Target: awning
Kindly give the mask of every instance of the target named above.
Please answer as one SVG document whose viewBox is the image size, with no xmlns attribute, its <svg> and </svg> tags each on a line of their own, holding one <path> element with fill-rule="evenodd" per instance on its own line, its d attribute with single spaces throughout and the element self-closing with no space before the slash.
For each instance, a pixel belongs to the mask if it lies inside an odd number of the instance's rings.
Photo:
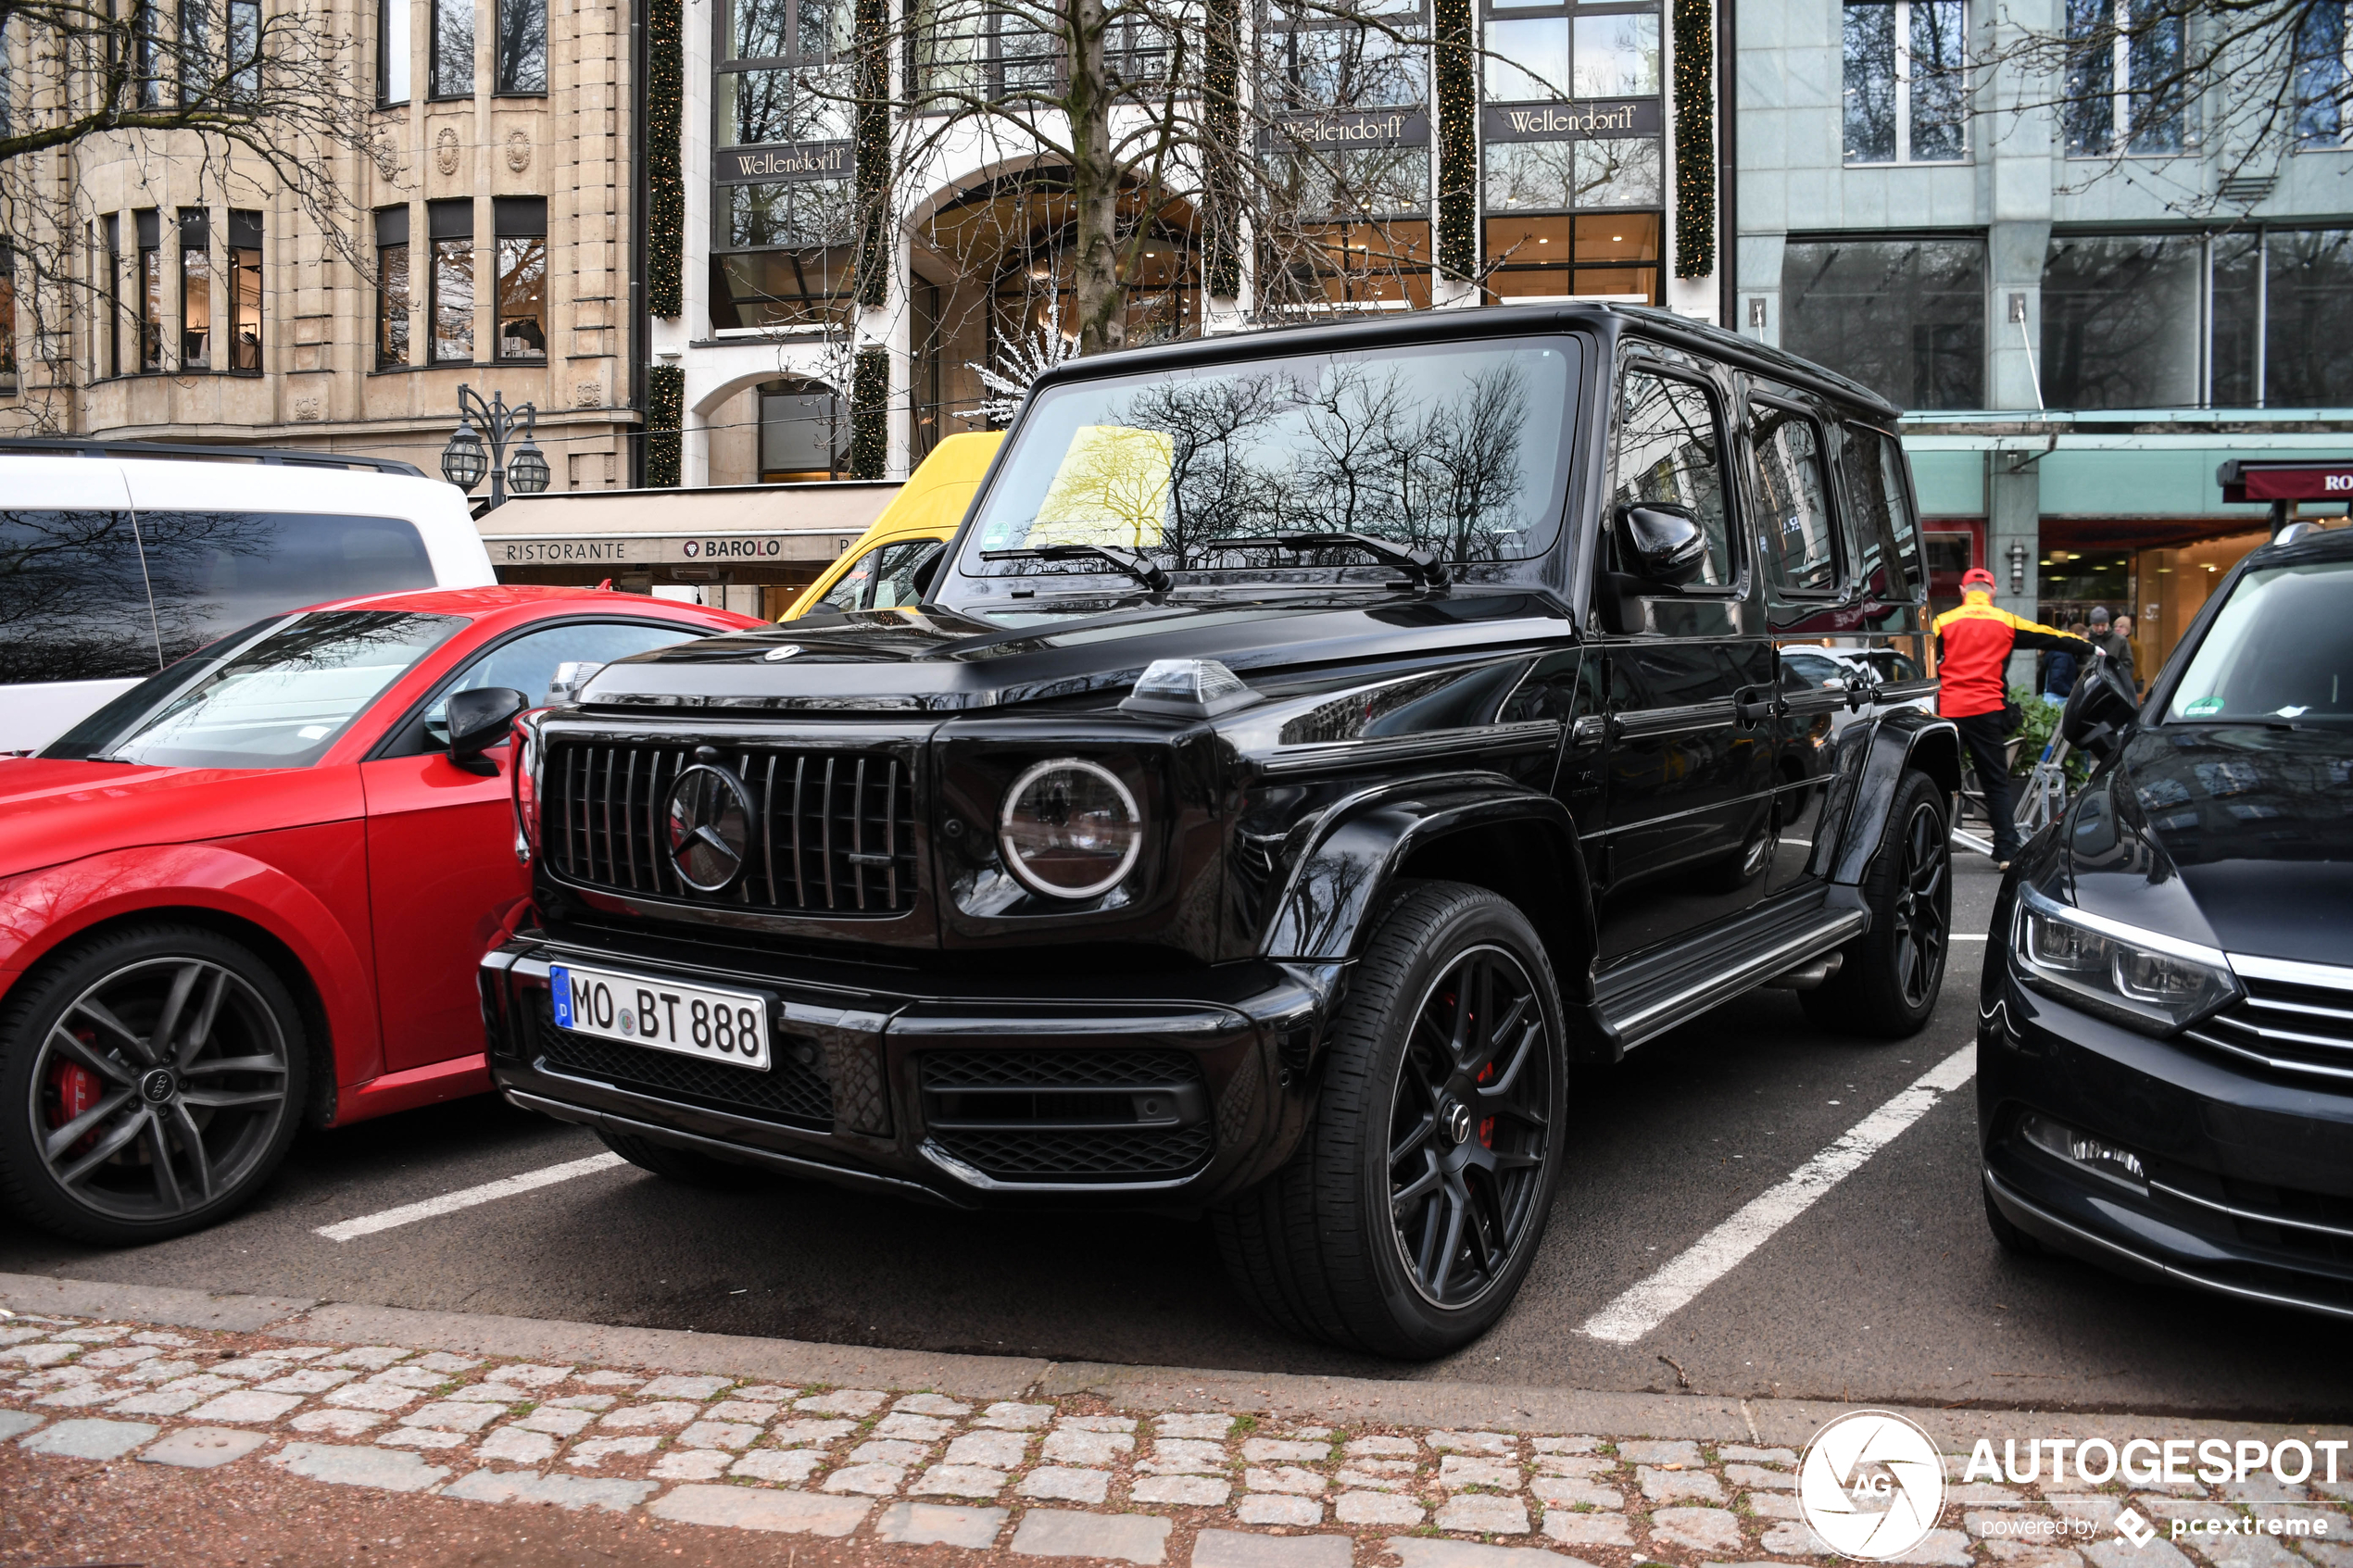
<svg viewBox="0 0 2353 1568">
<path fill-rule="evenodd" d="M 830 563 L 863 533 L 900 488 L 900 482 L 843 482 L 678 489 L 584 491 L 516 497 L 479 519 L 477 525 L 494 567 L 544 565 L 610 566 L 646 564 L 774 565 Z"/>
<path fill-rule="evenodd" d="M 2236 459 L 2222 462 L 2216 473 L 2225 501 L 2233 503 L 2280 501 L 2353 500 L 2353 458 L 2339 460 L 2300 458 L 2270 460 Z"/>
</svg>

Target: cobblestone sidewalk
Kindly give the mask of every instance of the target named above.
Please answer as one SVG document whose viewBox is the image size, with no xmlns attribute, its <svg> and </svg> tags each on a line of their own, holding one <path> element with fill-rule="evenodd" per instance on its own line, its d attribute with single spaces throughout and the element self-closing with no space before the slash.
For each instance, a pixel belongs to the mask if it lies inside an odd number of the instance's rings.
<svg viewBox="0 0 2353 1568">
<path fill-rule="evenodd" d="M 1794 1450 L 1780 1447 L 1553 1433 L 1298 1424 L 1224 1411 L 1116 1412 L 1097 1395 L 985 1402 L 923 1391 L 749 1384 L 724 1375 L 508 1361 L 384 1345 L 290 1344 L 266 1336 L 18 1315 L 0 1318 L 0 1437 L 29 1454 L 190 1467 L 263 1466 L 311 1482 L 472 1501 L 635 1512 L 675 1524 L 1200 1568 L 1340 1568 L 1400 1561 L 1405 1568 L 1630 1568 L 1630 1564 L 1825 1561 L 1828 1552 L 1798 1519 Z M 2353 1483 L 2183 1485 L 2154 1492 L 2046 1496 L 2032 1486 L 1954 1482 L 1941 1527 L 1904 1562 L 1969 1568 L 2201 1568 L 2165 1538 L 2134 1549 L 2113 1527 L 2127 1502 L 2152 1519 L 2296 1518 L 2326 1533 L 2288 1541 L 2244 1533 L 2194 1538 L 2203 1568 L 2353 1568 Z"/>
</svg>

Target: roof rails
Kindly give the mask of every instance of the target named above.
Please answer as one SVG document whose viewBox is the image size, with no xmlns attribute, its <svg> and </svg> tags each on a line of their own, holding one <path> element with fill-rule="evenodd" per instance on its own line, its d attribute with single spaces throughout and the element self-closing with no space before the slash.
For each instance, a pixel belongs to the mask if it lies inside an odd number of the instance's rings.
<svg viewBox="0 0 2353 1568">
<path fill-rule="evenodd" d="M 0 437 L 0 453 L 29 453 L 157 459 L 236 460 L 264 465 L 365 470 L 384 474 L 427 477 L 416 465 L 398 459 L 304 450 L 145 441 L 120 441 L 77 436 Z"/>
</svg>

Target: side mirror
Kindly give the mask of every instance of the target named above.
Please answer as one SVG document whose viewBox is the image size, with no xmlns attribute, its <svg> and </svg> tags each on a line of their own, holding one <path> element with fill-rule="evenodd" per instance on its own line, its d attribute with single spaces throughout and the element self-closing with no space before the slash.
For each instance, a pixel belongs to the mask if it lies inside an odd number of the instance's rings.
<svg viewBox="0 0 2353 1568">
<path fill-rule="evenodd" d="M 1627 559 L 1640 577 L 1653 583 L 1678 587 L 1697 578 L 1705 562 L 1706 539 L 1698 519 L 1688 508 L 1664 503 L 1647 503 L 1622 507 L 1618 513 L 1618 527 Z"/>
<path fill-rule="evenodd" d="M 2134 719 L 2139 707 L 2138 696 L 2108 659 L 2096 656 L 2070 695 L 2059 721 L 2059 732 L 2071 746 L 2106 759 L 2120 747 L 2123 734 Z"/>
<path fill-rule="evenodd" d="M 491 687 L 456 692 L 447 699 L 446 713 L 448 737 L 447 756 L 452 764 L 467 771 L 484 776 L 496 775 L 497 766 L 483 754 L 506 740 L 512 720 L 530 705 L 524 694 L 511 688 Z"/>
<path fill-rule="evenodd" d="M 910 580 L 917 603 L 928 600 L 930 590 L 946 558 L 946 546 L 944 542 L 937 546 L 917 563 L 911 573 Z"/>
</svg>

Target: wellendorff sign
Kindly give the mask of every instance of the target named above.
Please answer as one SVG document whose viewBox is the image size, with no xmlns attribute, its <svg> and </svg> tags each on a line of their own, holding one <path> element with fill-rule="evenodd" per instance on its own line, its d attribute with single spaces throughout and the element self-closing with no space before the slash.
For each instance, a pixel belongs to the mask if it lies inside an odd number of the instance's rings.
<svg viewBox="0 0 2353 1568">
<path fill-rule="evenodd" d="M 849 178 L 854 171 L 853 143 L 845 140 L 724 148 L 715 152 L 714 178 L 720 183 L 761 183 Z"/>
<path fill-rule="evenodd" d="M 1283 117 L 1260 134 L 1261 147 L 1274 147 L 1283 144 L 1325 150 L 1427 146 L 1429 141 L 1429 121 L 1425 112 L 1384 109 Z"/>
<path fill-rule="evenodd" d="M 1575 101 L 1524 105 L 1487 106 L 1482 112 L 1483 137 L 1489 142 L 1533 142 L 1621 138 L 1661 134 L 1664 124 L 1660 101 L 1654 97 L 1624 100 Z"/>
</svg>

